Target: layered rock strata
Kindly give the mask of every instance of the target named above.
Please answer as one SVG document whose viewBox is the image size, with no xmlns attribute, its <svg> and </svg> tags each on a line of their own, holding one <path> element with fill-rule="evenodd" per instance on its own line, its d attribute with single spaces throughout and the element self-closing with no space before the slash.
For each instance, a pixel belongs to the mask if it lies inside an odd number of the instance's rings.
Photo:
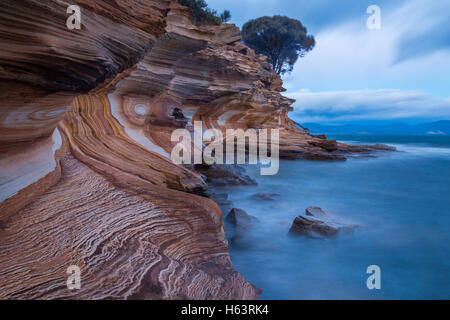
<svg viewBox="0 0 450 320">
<path fill-rule="evenodd" d="M 198 30 L 189 23 L 187 10 L 172 1 L 78 1 L 82 9 L 82 30 L 69 31 L 65 25 L 67 1 L 30 1 L 10 1 L 2 7 L 0 23 L 2 50 L 0 54 L 1 104 L 0 109 L 1 189 L 0 220 L 0 299 L 40 299 L 63 298 L 94 299 L 255 299 L 259 290 L 249 284 L 231 266 L 220 210 L 213 201 L 195 194 L 203 194 L 207 186 L 201 176 L 171 162 L 166 151 L 150 138 L 152 123 L 161 129 L 160 137 L 171 127 L 184 126 L 173 117 L 173 106 L 162 94 L 167 82 L 158 87 L 155 74 L 139 79 L 139 69 L 149 59 L 162 54 L 158 44 L 179 36 L 179 47 L 166 48 L 175 56 L 182 56 L 211 41 L 220 42 L 223 36 L 208 29 Z M 81 268 L 81 289 L 72 291 L 66 287 L 67 269 L 72 264 Z M 152 108 L 153 123 L 146 120 L 147 106 Z M 185 52 L 183 47 L 194 47 Z M 163 96 L 158 104 L 157 95 Z"/>
<path fill-rule="evenodd" d="M 280 128 L 280 155 L 289 158 L 341 159 L 344 153 L 352 152 L 350 147 L 310 135 L 294 124 L 287 116 L 293 101 L 282 96 L 282 83 L 265 59 L 240 43 L 239 29 L 235 25 L 195 26 L 190 22 L 188 9 L 171 0 L 79 0 L 69 1 L 8 0 L 0 5 L 0 188 L 0 299 L 39 299 L 66 298 L 91 299 L 255 299 L 260 292 L 232 268 L 220 210 L 214 202 L 203 196 L 207 188 L 204 177 L 193 169 L 176 165 L 170 160 L 172 130 L 183 127 L 192 130 L 193 121 L 201 121 L 205 128 L 214 128 L 224 131 L 228 128 Z M 73 3 L 81 7 L 81 30 L 70 30 L 66 27 L 67 7 Z M 66 270 L 72 264 L 81 268 L 81 289 L 72 291 L 66 287 Z"/>
</svg>

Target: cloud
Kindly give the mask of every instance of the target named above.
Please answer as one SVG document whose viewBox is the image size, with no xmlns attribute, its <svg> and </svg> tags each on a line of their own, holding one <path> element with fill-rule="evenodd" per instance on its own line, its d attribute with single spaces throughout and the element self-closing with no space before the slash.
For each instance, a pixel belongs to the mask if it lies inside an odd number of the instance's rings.
<svg viewBox="0 0 450 320">
<path fill-rule="evenodd" d="M 231 10 L 232 16 L 232 22 L 242 26 L 246 21 L 263 16 L 284 15 L 301 20 L 303 24 L 307 27 L 309 31 L 316 32 L 325 27 L 342 23 L 343 21 L 360 17 L 364 19 L 367 6 L 371 3 L 359 0 L 317 0 L 313 1 L 309 0 L 267 0 L 262 2 L 259 0 L 207 0 L 210 7 L 220 11 L 226 9 Z M 402 3 L 405 0 L 376 0 L 377 4 L 386 8 Z"/>
<path fill-rule="evenodd" d="M 450 47 L 450 32 L 449 23 L 450 1 L 437 1 L 413 0 L 401 7 L 391 15 L 391 19 L 401 22 L 396 24 L 397 28 L 401 29 L 402 34 L 399 40 L 395 62 L 398 62 L 444 49 L 448 50 Z"/>
<path fill-rule="evenodd" d="M 396 62 L 442 49 L 450 47 L 450 28 L 448 28 L 450 7 L 450 0 L 436 0 L 432 1 L 426 0 L 378 0 L 369 2 L 358 0 L 314 0 L 266 0 L 262 6 L 260 0 L 207 0 L 210 7 L 219 10 L 230 9 L 232 13 L 232 22 L 242 26 L 246 21 L 266 15 L 285 15 L 298 19 L 314 34 L 328 31 L 332 27 L 338 27 L 349 22 L 355 22 L 358 28 L 365 29 L 367 16 L 366 11 L 367 7 L 372 4 L 378 5 L 381 9 L 383 28 L 387 29 L 389 33 L 393 32 L 402 36 L 398 37 Z"/>
<path fill-rule="evenodd" d="M 242 25 L 247 20 L 265 15 L 281 14 L 300 19 L 316 39 L 316 47 L 303 58 L 299 59 L 292 73 L 283 77 L 284 85 L 288 90 L 286 95 L 296 98 L 295 111 L 290 115 L 302 122 L 345 122 L 356 121 L 360 122 L 393 121 L 420 122 L 430 120 L 450 119 L 450 89 L 450 29 L 448 25 L 448 14 L 450 10 L 450 0 L 378 0 L 374 1 L 346 0 L 337 1 L 333 0 L 271 0 L 263 3 L 253 0 L 207 0 L 211 7 L 221 10 L 231 9 L 233 17 L 232 22 Z M 367 30 L 366 23 L 368 17 L 366 10 L 369 4 L 375 4 L 381 7 L 381 30 Z"/>
<path fill-rule="evenodd" d="M 420 0 L 412 0 L 394 8 L 381 7 L 381 30 L 367 30 L 366 25 L 367 15 L 361 14 L 361 16 L 324 29 L 316 35 L 316 47 L 302 59 L 298 61 L 292 73 L 284 77 L 286 88 L 291 91 L 295 91 L 301 88 L 308 88 L 313 91 L 328 90 L 336 91 L 371 88 L 375 89 L 384 88 L 393 88 L 407 90 L 421 90 L 437 96 L 450 96 L 450 90 L 448 90 L 450 69 L 450 37 L 446 37 L 450 32 L 448 26 L 443 26 L 444 22 L 448 21 L 448 13 L 450 9 L 450 2 L 439 1 L 432 4 L 428 1 Z"/>
<path fill-rule="evenodd" d="M 294 105 L 294 111 L 290 113 L 291 117 L 300 122 L 332 123 L 336 124 L 354 122 L 386 122 L 399 121 L 412 123 L 433 120 L 450 119 L 450 99 L 433 97 L 423 92 L 417 91 L 395 90 L 390 89 L 372 90 L 368 89 L 364 90 L 339 91 L 319 92 L 311 92 L 307 90 L 302 90 L 288 95 L 298 101 Z"/>
</svg>

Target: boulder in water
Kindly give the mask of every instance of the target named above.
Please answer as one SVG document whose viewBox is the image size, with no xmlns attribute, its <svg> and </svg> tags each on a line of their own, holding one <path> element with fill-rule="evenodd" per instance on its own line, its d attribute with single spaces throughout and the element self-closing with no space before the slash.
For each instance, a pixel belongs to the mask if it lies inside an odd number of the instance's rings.
<svg viewBox="0 0 450 320">
<path fill-rule="evenodd" d="M 255 223 L 259 222 L 259 220 L 255 217 L 248 215 L 244 210 L 236 208 L 233 208 L 225 219 L 231 224 L 240 229 L 247 230 L 251 228 Z"/>
<path fill-rule="evenodd" d="M 352 231 L 359 226 L 352 224 L 346 224 L 331 216 L 319 207 L 308 207 L 305 212 L 306 216 L 300 216 L 296 217 L 289 231 L 289 234 L 315 238 L 332 237 L 343 231 Z"/>
</svg>

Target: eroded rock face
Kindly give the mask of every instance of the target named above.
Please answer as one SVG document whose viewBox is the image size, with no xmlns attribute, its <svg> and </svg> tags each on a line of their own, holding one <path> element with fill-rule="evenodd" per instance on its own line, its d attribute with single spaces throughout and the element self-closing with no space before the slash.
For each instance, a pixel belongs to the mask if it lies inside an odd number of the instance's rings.
<svg viewBox="0 0 450 320">
<path fill-rule="evenodd" d="M 213 202 L 205 198 L 154 186 L 140 188 L 112 183 L 104 176 L 97 173 L 68 153 L 61 158 L 62 178 L 37 200 L 5 222 L 0 232 L 1 244 L 0 298 L 20 299 L 216 299 L 220 297 L 231 299 L 255 298 L 255 289 L 249 284 L 232 268 L 223 231 L 220 211 Z M 69 265 L 78 265 L 81 269 L 82 290 L 68 290 L 66 286 L 67 275 L 66 270 Z"/>
<path fill-rule="evenodd" d="M 201 121 L 205 128 L 214 128 L 224 131 L 228 128 L 280 128 L 280 156 L 285 158 L 344 159 L 343 154 L 353 151 L 348 146 L 308 135 L 287 117 L 293 101 L 282 96 L 283 89 L 280 77 L 272 71 L 266 59 L 240 43 L 239 29 L 233 25 L 195 27 L 190 23 L 188 10 L 173 0 L 96 0 L 55 1 L 22 0 L 2 2 L 0 14 L 0 182 L 0 298 L 151 299 L 255 299 L 260 292 L 232 268 L 225 238 L 221 211 L 213 201 L 201 196 L 207 193 L 206 178 L 194 169 L 175 165 L 170 159 L 172 131 L 178 128 L 193 130 L 192 121 Z M 66 268 L 78 264 L 82 273 L 82 290 L 73 292 L 66 288 Z M 66 9 L 69 4 L 78 4 L 82 9 L 82 30 L 68 30 Z M 239 170 L 228 179 L 242 182 L 243 174 Z M 220 171 L 216 170 L 207 177 L 223 178 Z"/>
<path fill-rule="evenodd" d="M 50 299 L 54 298 L 109 299 L 256 299 L 260 291 L 248 283 L 231 266 L 220 210 L 213 201 L 195 194 L 203 194 L 207 187 L 201 176 L 170 161 L 166 143 L 172 128 L 185 127 L 186 121 L 179 106 L 181 101 L 163 94 L 168 82 L 159 86 L 155 78 L 139 75 L 140 66 L 158 75 L 158 66 L 145 65 L 146 59 L 157 59 L 158 55 L 184 55 L 182 43 L 198 42 L 204 48 L 210 41 L 220 43 L 227 33 L 207 27 L 200 31 L 189 23 L 187 10 L 173 1 L 95 1 L 76 1 L 82 8 L 82 30 L 69 31 L 65 25 L 67 3 L 63 1 L 26 1 L 2 3 L 0 70 L 1 97 L 0 102 L 1 195 L 0 204 L 0 299 Z M 66 288 L 67 269 L 72 264 L 81 268 L 82 290 L 72 292 Z M 179 47 L 168 47 L 164 53 L 156 44 L 171 37 L 180 37 Z"/>
<path fill-rule="evenodd" d="M 1 4 L 0 39 L 2 49 L 0 54 L 0 160 L 2 167 L 0 186 L 2 193 L 0 199 L 0 218 L 5 219 L 38 197 L 59 179 L 59 166 L 55 158 L 60 133 L 55 128 L 69 109 L 75 96 L 88 92 L 96 87 L 108 82 L 119 73 L 135 65 L 152 47 L 158 38 L 166 34 L 167 13 L 174 4 L 169 1 L 95 1 L 95 7 L 88 1 L 76 1 L 82 8 L 82 30 L 70 30 L 66 27 L 67 9 L 74 2 L 25 0 L 23 1 L 7 1 Z"/>
</svg>

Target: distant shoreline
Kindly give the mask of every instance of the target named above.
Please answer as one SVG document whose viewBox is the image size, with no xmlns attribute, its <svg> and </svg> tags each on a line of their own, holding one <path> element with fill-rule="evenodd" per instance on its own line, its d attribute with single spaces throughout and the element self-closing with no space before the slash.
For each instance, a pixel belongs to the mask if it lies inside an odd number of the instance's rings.
<svg viewBox="0 0 450 320">
<path fill-rule="evenodd" d="M 442 120 L 440 121 L 425 123 L 414 125 L 395 123 L 378 125 L 370 124 L 366 125 L 358 124 L 330 125 L 323 125 L 316 123 L 302 123 L 302 126 L 308 128 L 312 134 L 341 135 L 358 135 L 362 136 L 375 135 L 411 136 L 450 136 L 450 120 Z"/>
</svg>

